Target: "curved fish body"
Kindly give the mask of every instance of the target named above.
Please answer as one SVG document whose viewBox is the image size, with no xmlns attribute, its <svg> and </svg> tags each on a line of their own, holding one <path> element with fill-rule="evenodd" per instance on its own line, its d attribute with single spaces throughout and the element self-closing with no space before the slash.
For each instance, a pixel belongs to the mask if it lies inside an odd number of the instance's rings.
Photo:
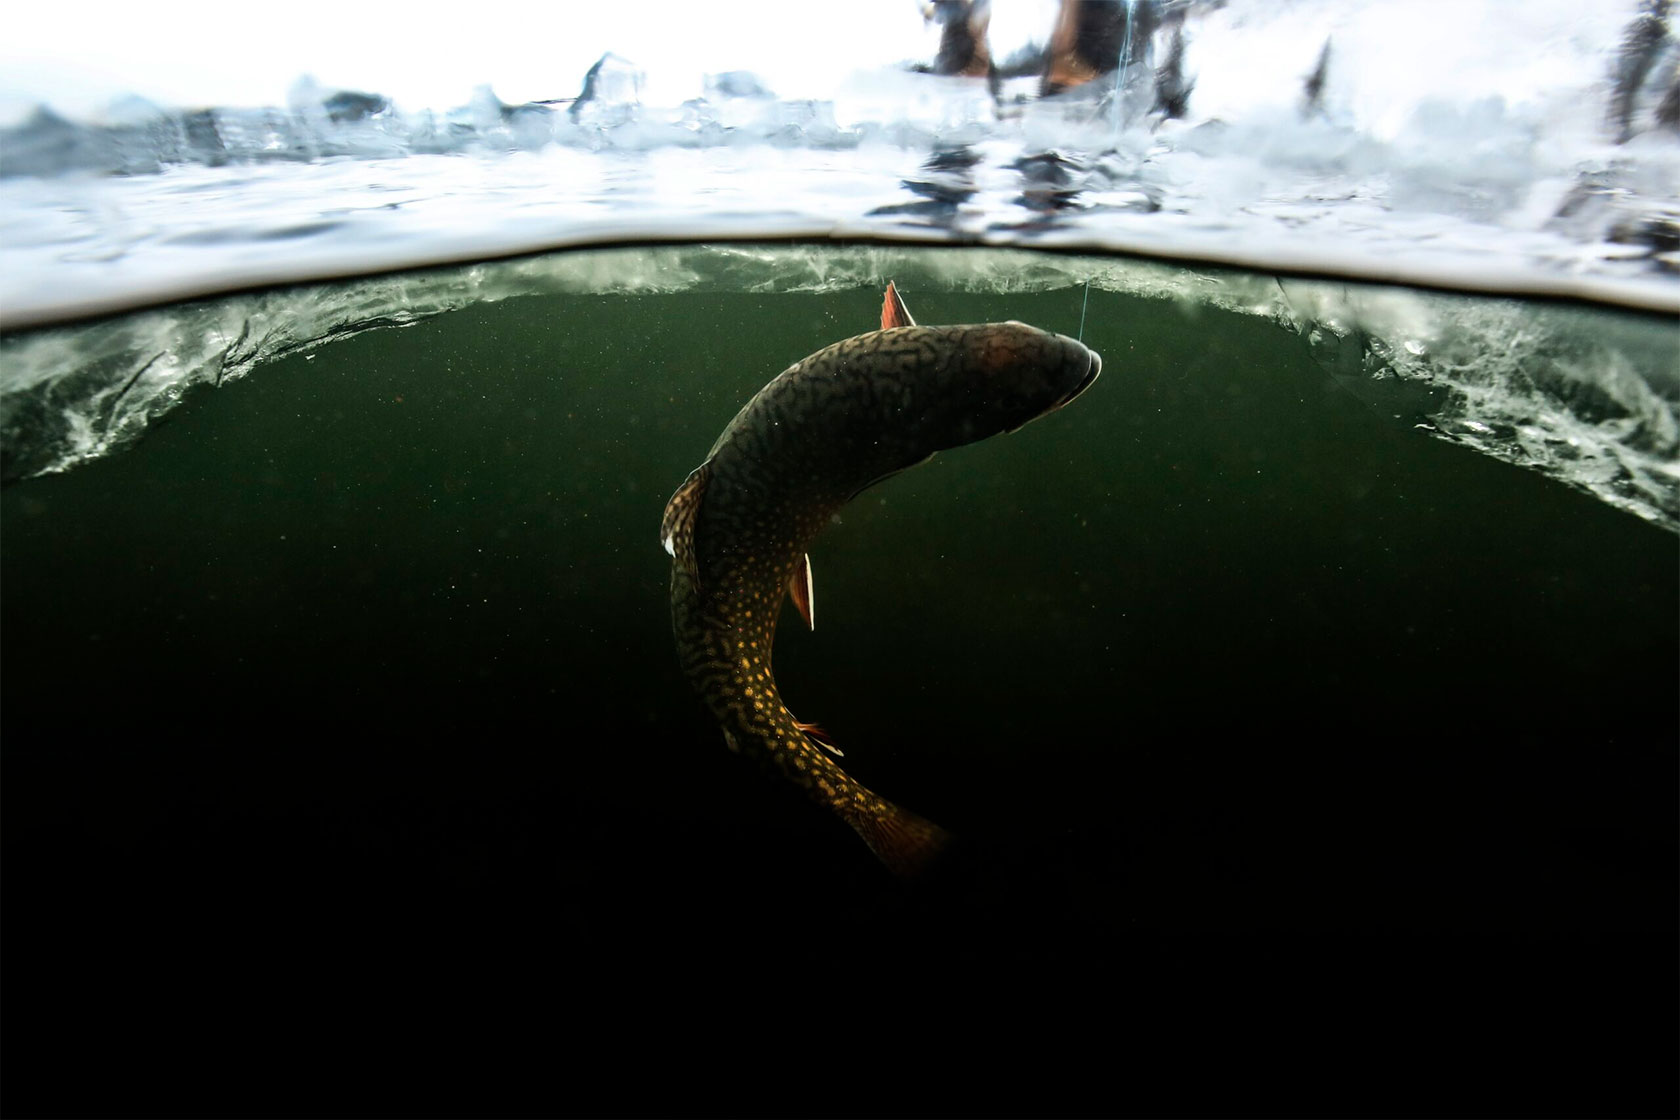
<svg viewBox="0 0 1680 1120">
<path fill-rule="evenodd" d="M 808 623 L 813 619 L 808 547 L 835 512 L 868 486 L 947 449 L 1010 431 L 1069 402 L 1093 382 L 1102 368 L 1099 356 L 1075 340 L 1017 323 L 916 327 L 890 285 L 881 329 L 831 345 L 780 373 L 740 411 L 667 506 L 660 536 L 673 557 L 672 608 L 676 644 L 684 671 L 721 726 L 730 749 L 755 756 L 850 824 L 891 870 L 910 874 L 927 865 L 948 839 L 940 827 L 880 797 L 850 776 L 833 757 L 839 753 L 815 725 L 798 721 L 783 703 L 772 670 L 772 648 L 783 597 L 790 594 Z"/>
</svg>

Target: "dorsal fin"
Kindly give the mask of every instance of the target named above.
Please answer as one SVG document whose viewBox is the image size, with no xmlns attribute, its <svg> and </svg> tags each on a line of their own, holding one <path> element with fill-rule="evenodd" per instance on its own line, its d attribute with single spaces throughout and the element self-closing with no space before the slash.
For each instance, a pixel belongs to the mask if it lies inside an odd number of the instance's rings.
<svg viewBox="0 0 1680 1120">
<path fill-rule="evenodd" d="M 881 330 L 917 325 L 899 295 L 893 282 L 889 281 L 884 298 L 881 316 Z"/>
<path fill-rule="evenodd" d="M 689 475 L 669 500 L 663 515 L 661 527 L 661 542 L 664 548 L 685 571 L 697 590 L 700 586 L 693 537 L 700 504 L 710 474 L 709 460 Z"/>
</svg>

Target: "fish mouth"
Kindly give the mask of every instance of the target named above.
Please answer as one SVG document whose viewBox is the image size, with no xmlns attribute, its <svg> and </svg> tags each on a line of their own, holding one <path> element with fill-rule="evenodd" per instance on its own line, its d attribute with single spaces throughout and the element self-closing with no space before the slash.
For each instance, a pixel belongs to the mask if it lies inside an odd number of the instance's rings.
<svg viewBox="0 0 1680 1120">
<path fill-rule="evenodd" d="M 1099 354 L 1074 340 L 1066 340 L 1084 352 L 1087 360 L 1087 367 L 1081 379 L 1070 392 L 1063 397 L 1052 407 L 1051 411 L 1058 410 L 1070 403 L 1087 390 L 1100 374 L 1102 367 L 1102 362 Z"/>
</svg>

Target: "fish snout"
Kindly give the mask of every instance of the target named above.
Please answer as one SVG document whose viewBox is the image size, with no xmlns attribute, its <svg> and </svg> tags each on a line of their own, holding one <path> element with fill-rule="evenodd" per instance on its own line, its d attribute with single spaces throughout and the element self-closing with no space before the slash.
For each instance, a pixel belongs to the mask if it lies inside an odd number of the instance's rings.
<svg viewBox="0 0 1680 1120">
<path fill-rule="evenodd" d="M 1053 337 L 1061 355 L 1060 378 L 1067 388 L 1052 407 L 1052 411 L 1064 407 L 1088 389 L 1101 373 L 1102 363 L 1100 355 L 1077 340 L 1058 334 Z"/>
</svg>

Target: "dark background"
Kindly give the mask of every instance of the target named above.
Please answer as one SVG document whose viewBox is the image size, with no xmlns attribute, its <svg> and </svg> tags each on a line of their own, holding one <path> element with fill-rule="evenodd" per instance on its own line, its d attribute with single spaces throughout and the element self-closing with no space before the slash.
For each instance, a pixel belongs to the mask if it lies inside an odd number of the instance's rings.
<svg viewBox="0 0 1680 1120">
<path fill-rule="evenodd" d="M 776 671 L 795 713 L 832 731 L 859 777 L 962 838 L 943 872 L 916 884 L 894 883 L 846 828 L 727 752 L 674 665 L 658 521 L 664 502 L 746 397 L 789 361 L 874 323 L 879 293 L 516 299 L 338 343 L 196 396 L 127 453 L 2 491 L 6 1107 L 11 1114 L 1030 1113 L 1673 1114 L 1676 1109 L 1677 558 L 1675 537 L 1557 484 L 1411 430 L 1419 400 L 1337 381 L 1286 331 L 1235 315 L 1094 295 L 1086 333 L 1105 375 L 1079 403 L 1010 437 L 945 454 L 858 499 L 814 551 L 819 630 L 783 629 Z M 924 294 L 912 301 L 922 323 L 1017 318 L 1071 332 L 1079 310 L 1068 293 L 1008 298 Z"/>
</svg>

